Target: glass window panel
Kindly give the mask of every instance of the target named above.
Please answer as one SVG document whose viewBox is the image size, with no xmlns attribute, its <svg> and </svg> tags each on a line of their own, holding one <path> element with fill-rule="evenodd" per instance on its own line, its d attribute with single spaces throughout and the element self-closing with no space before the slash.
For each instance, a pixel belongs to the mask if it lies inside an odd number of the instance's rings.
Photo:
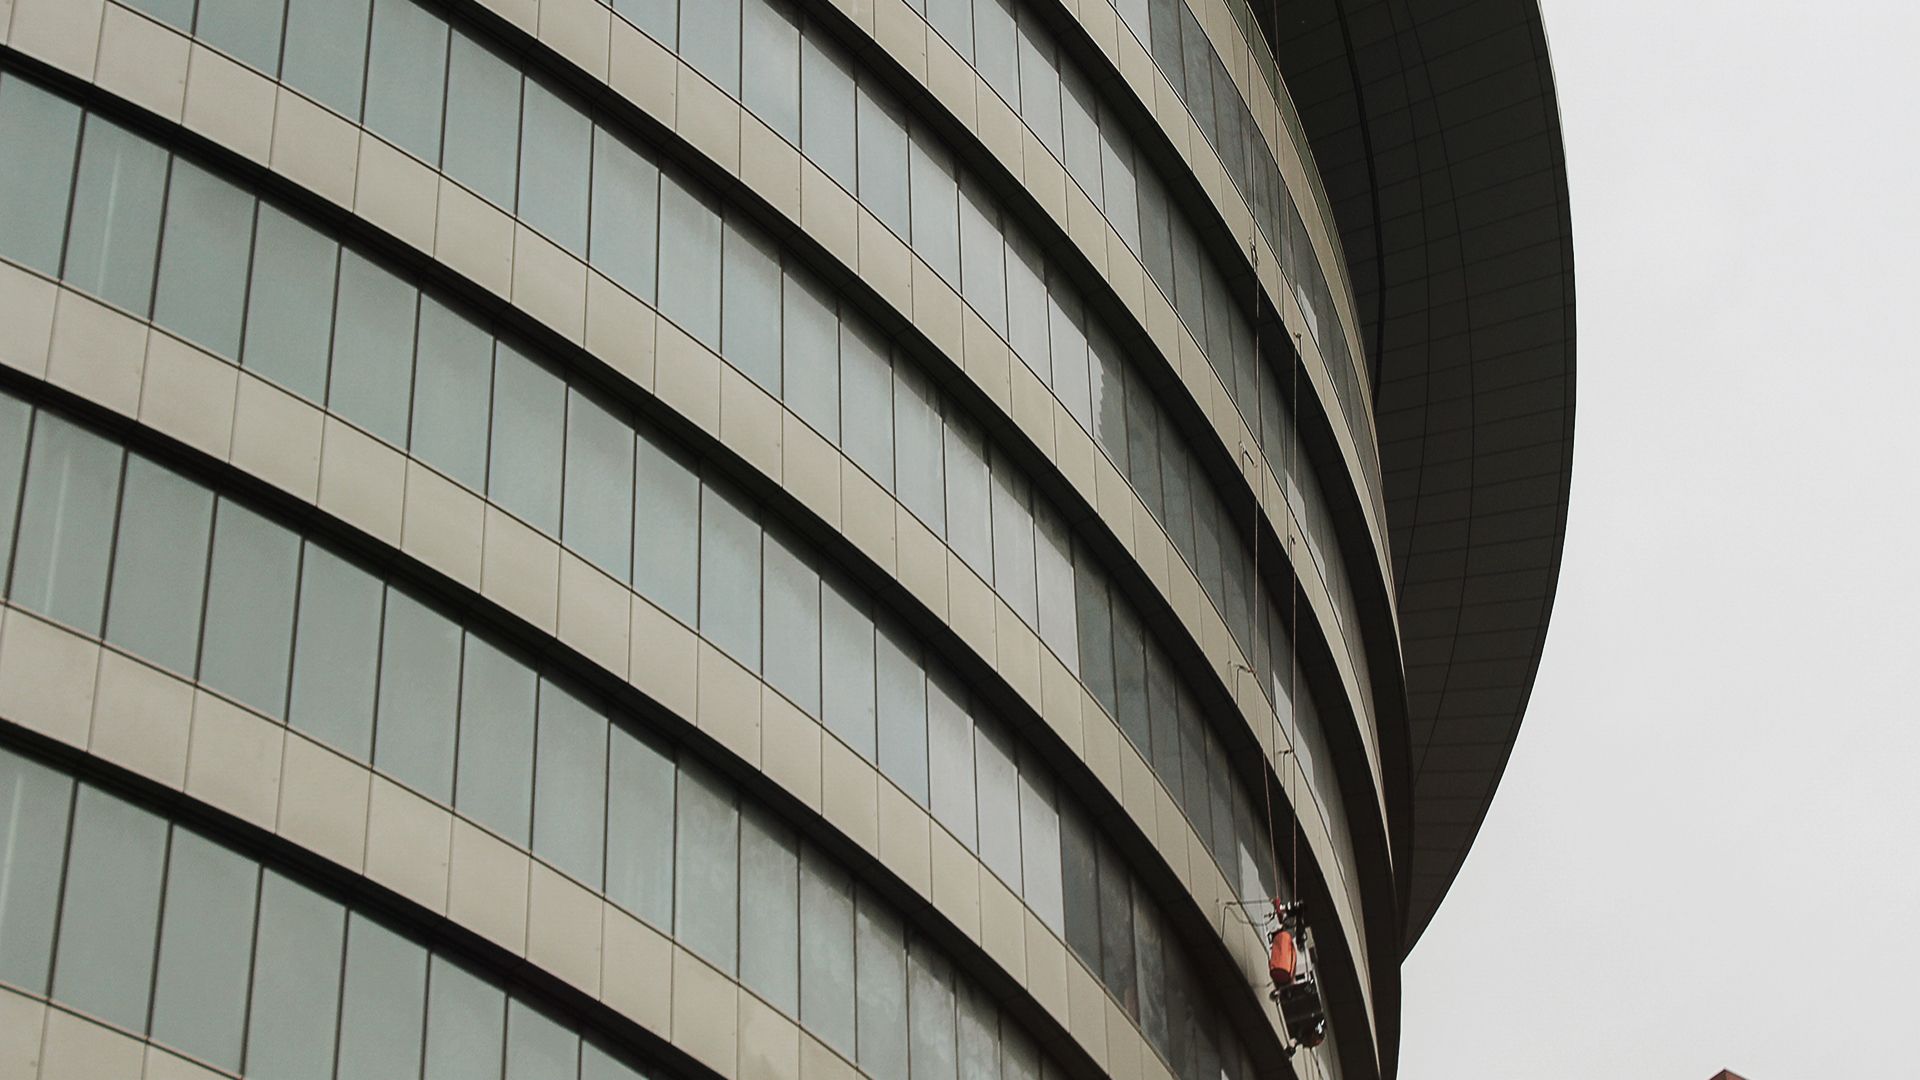
<svg viewBox="0 0 1920 1080">
<path fill-rule="evenodd" d="M 195 35 L 205 42 L 264 72 L 276 72 L 279 65 L 282 26 L 285 12 L 283 4 L 263 4 L 255 0 L 200 0 Z"/>
<path fill-rule="evenodd" d="M 967 710 L 965 690 L 955 685 L 954 678 L 943 671 L 929 679 L 927 736 L 929 761 L 938 765 L 930 770 L 930 806 L 936 818 L 970 850 L 977 849 L 977 825 L 975 809 L 974 740 L 973 721 Z"/>
<path fill-rule="evenodd" d="M 1002 1077 L 1006 1080 L 1043 1080 L 1043 1069 L 1039 1051 L 1018 1025 L 1010 1023 L 1002 1031 Z"/>
<path fill-rule="evenodd" d="M 926 0 L 926 13 L 929 22 L 963 59 L 973 60 L 973 0 Z"/>
<path fill-rule="evenodd" d="M 442 109 L 449 31 L 446 22 L 411 0 L 376 0 L 373 10 L 366 90 L 365 126 L 432 165 L 440 160 Z"/>
<path fill-rule="evenodd" d="M 693 761 L 682 761 L 677 787 L 677 827 L 674 936 L 694 952 L 730 975 L 736 971 L 738 913 L 738 810 L 734 795 L 724 782 Z"/>
<path fill-rule="evenodd" d="M 1118 709 L 1115 718 L 1131 743 L 1144 755 L 1150 750 L 1145 677 L 1145 645 L 1142 626 L 1130 603 L 1119 601 L 1113 607 L 1114 635 L 1114 664 Z"/>
<path fill-rule="evenodd" d="M 534 853 L 596 890 L 602 882 L 608 723 L 603 713 L 564 687 L 543 678 L 540 688 L 534 812 Z"/>
<path fill-rule="evenodd" d="M 154 322 L 222 356 L 238 357 L 256 197 L 184 160 L 175 161 L 168 201 L 154 311 Z"/>
<path fill-rule="evenodd" d="M 195 669 L 214 499 L 211 491 L 135 453 L 127 461 L 106 630 L 107 640 L 147 659 L 189 676 Z"/>
<path fill-rule="evenodd" d="M 675 47 L 677 40 L 678 12 L 678 0 L 613 0 L 613 8 L 651 36 L 671 49 Z"/>
<path fill-rule="evenodd" d="M 509 1080 L 556 1080 L 577 1076 L 580 1039 L 576 1033 L 563 1026 L 547 1014 L 517 999 L 508 999 L 507 1047 L 505 1076 Z"/>
<path fill-rule="evenodd" d="M 692 464 L 679 453 L 645 433 L 637 440 L 634 561 L 632 577 L 635 590 L 690 626 L 695 624 L 699 557 L 700 482 Z"/>
<path fill-rule="evenodd" d="M 1147 682 L 1151 736 L 1151 762 L 1154 770 L 1173 795 L 1177 802 L 1181 802 L 1182 774 L 1179 745 L 1179 724 L 1176 676 L 1166 655 L 1159 647 L 1147 648 Z"/>
<path fill-rule="evenodd" d="M 1206 748 L 1208 756 L 1209 814 L 1212 825 L 1212 849 L 1216 863 L 1232 877 L 1232 870 L 1236 865 L 1236 855 L 1234 851 L 1234 825 L 1230 791 L 1233 783 L 1224 749 L 1217 740 L 1209 736 Z"/>
<path fill-rule="evenodd" d="M 1105 206 L 1105 197 L 1102 182 L 1102 153 L 1098 119 L 1099 103 L 1092 86 L 1080 72 L 1078 65 L 1064 65 L 1063 80 L 1065 92 L 1062 98 L 1063 130 L 1066 166 L 1070 174 L 1096 206 Z"/>
<path fill-rule="evenodd" d="M 862 891 L 857 907 L 856 932 L 857 1061 L 862 1071 L 876 1080 L 906 1080 L 908 1073 L 907 987 L 904 932 L 896 917 L 883 905 Z"/>
<path fill-rule="evenodd" d="M 208 685 L 274 717 L 281 716 L 287 697 L 300 540 L 292 531 L 224 497 L 217 507 L 199 678 Z"/>
<path fill-rule="evenodd" d="M 1144 895 L 1136 892 L 1135 951 L 1138 961 L 1138 999 L 1140 1025 L 1152 1045 L 1166 1056 L 1171 1050 L 1168 1028 L 1167 1000 L 1173 995 L 1168 993 L 1161 943 L 1162 939 L 1158 915 L 1146 901 Z"/>
<path fill-rule="evenodd" d="M 316 100 L 353 119 L 359 119 L 369 19 L 369 0 L 289 0 L 285 49 L 281 74 L 284 81 Z"/>
<path fill-rule="evenodd" d="M 1118 704 L 1112 650 L 1112 618 L 1105 580 L 1092 571 L 1076 574 L 1075 587 L 1081 679 L 1095 699 L 1112 715 L 1118 715 Z"/>
<path fill-rule="evenodd" d="M 1009 234 L 1008 256 L 1006 260 L 1009 342 L 1029 368 L 1046 384 L 1052 385 L 1048 340 L 1050 332 L 1043 257 L 1035 244 L 1023 232 L 1015 231 Z"/>
<path fill-rule="evenodd" d="M 443 168 L 450 175 L 486 199 L 509 211 L 513 210 L 521 127 L 522 74 L 512 63 L 488 47 L 461 33 L 453 34 L 449 54 Z"/>
<path fill-rule="evenodd" d="M 157 145 L 93 113 L 85 123 L 63 276 L 70 284 L 143 317 L 148 313 L 169 154 Z M 9 94 L 19 82 L 8 79 Z"/>
<path fill-rule="evenodd" d="M 1074 581 L 1070 538 L 1063 522 L 1050 511 L 1036 515 L 1035 539 L 1039 607 L 1037 628 L 1042 639 L 1070 671 L 1078 672 L 1079 664 Z"/>
<path fill-rule="evenodd" d="M 1218 503 L 1209 497 L 1194 500 L 1195 543 L 1198 559 L 1195 569 L 1204 593 L 1217 603 L 1223 594 L 1223 584 L 1219 544 L 1220 520 Z M 1200 475 L 1197 471 L 1194 475 L 1197 480 Z"/>
<path fill-rule="evenodd" d="M 1006 287 L 1005 242 L 1000 230 L 997 210 L 991 198 L 969 175 L 962 181 L 959 207 L 962 281 L 961 292 L 993 329 L 1004 335 L 1008 333 L 1008 303 Z"/>
<path fill-rule="evenodd" d="M 82 110 L 76 105 L 8 72 L 0 77 L 0 146 L 36 148 L 33 153 L 12 152 L 0 157 L 0 254 L 41 272 L 54 275 L 59 272 Z"/>
<path fill-rule="evenodd" d="M 804 848 L 800 864 L 801 1020 L 806 1029 L 849 1057 L 855 1052 L 855 940 L 853 888 L 845 873 L 814 848 Z"/>
<path fill-rule="evenodd" d="M 719 205 L 674 173 L 662 175 L 660 222 L 660 260 L 659 307 L 680 327 L 708 347 L 718 349 L 720 342 L 722 229 Z"/>
<path fill-rule="evenodd" d="M 477 492 L 486 490 L 487 439 L 492 377 L 493 337 L 488 331 L 431 296 L 423 294 L 420 311 L 419 338 L 411 430 L 412 454 Z"/>
<path fill-rule="evenodd" d="M 797 545 L 776 533 L 769 533 L 764 548 L 764 578 L 766 585 L 764 643 L 766 680 L 811 716 L 820 715 L 821 683 L 821 610 L 819 573 L 796 551 Z"/>
<path fill-rule="evenodd" d="M 346 912 L 340 905 L 269 869 L 263 874 L 246 1046 L 246 1075 L 264 1080 L 332 1080 Z"/>
<path fill-rule="evenodd" d="M 1018 895 L 1022 893 L 1021 821 L 1020 787 L 1016 762 L 1017 747 L 1011 734 L 1003 724 L 981 719 L 976 728 L 974 751 L 978 774 L 979 851 L 982 861 Z"/>
<path fill-rule="evenodd" d="M 418 289 L 349 248 L 342 251 L 328 400 L 329 408 L 388 442 L 406 446 Z"/>
<path fill-rule="evenodd" d="M 647 157 L 603 127 L 594 127 L 594 170 L 591 197 L 589 256 L 594 267 L 642 299 L 654 301 L 660 169 Z"/>
<path fill-rule="evenodd" d="M 431 957 L 426 1027 L 425 1080 L 497 1080 L 501 1075 L 505 1029 L 506 996 L 503 990 L 444 956 L 436 954 Z"/>
<path fill-rule="evenodd" d="M 807 24 L 802 39 L 802 142 L 804 154 L 843 186 L 852 191 L 856 184 L 855 87 L 852 65 L 845 53 L 812 24 Z"/>
<path fill-rule="evenodd" d="M 1164 504 L 1159 480 L 1158 411 L 1151 389 L 1136 377 L 1130 376 L 1127 396 L 1129 404 L 1129 479 L 1145 504 L 1157 517 L 1164 517 Z"/>
<path fill-rule="evenodd" d="M 590 1040 L 582 1040 L 580 1080 L 644 1080 L 644 1076 L 640 1071 L 616 1058 L 612 1053 L 598 1046 Z"/>
<path fill-rule="evenodd" d="M 1138 1017 L 1137 985 L 1133 953 L 1133 920 L 1128 876 L 1124 865 L 1111 847 L 1103 842 L 1099 845 L 1099 873 L 1102 973 L 1104 982 L 1130 1016 Z"/>
<path fill-rule="evenodd" d="M 784 0 L 745 0 L 743 49 L 745 77 L 743 100 L 746 106 L 777 132 L 797 145 L 800 140 L 800 39 L 799 16 Z"/>
<path fill-rule="evenodd" d="M 1043 144 L 1058 157 L 1063 155 L 1060 75 L 1055 66 L 1053 40 L 1034 18 L 1023 18 L 1017 23 L 1021 94 L 1020 113 Z"/>
<path fill-rule="evenodd" d="M 1018 43 L 1014 12 L 1014 0 L 974 0 L 975 35 L 975 67 L 992 88 L 1016 110 L 1020 108 Z"/>
<path fill-rule="evenodd" d="M 1203 349 L 1212 354 L 1205 322 L 1203 263 L 1197 235 L 1183 221 L 1173 217 L 1170 209 L 1173 261 L 1173 276 L 1175 305 L 1183 322 Z"/>
<path fill-rule="evenodd" d="M 1161 446 L 1160 472 L 1165 526 L 1176 549 L 1191 562 L 1196 561 L 1196 553 L 1191 491 L 1188 481 L 1188 454 L 1180 436 L 1169 428 L 1163 439 L 1157 440 Z M 1201 498 L 1209 497 L 1210 493 L 1202 491 Z"/>
<path fill-rule="evenodd" d="M 1203 719 L 1197 704 L 1183 695 L 1180 711 L 1181 756 L 1183 780 L 1179 789 L 1183 796 L 1182 803 L 1198 835 L 1204 839 L 1211 836 L 1207 772 L 1208 760 L 1205 751 L 1206 736 Z"/>
<path fill-rule="evenodd" d="M 6 750 L 0 750 L 0 978 L 39 994 L 47 989 L 66 845 L 72 783 L 68 776 Z"/>
<path fill-rule="evenodd" d="M 224 1069 L 240 1069 L 260 865 L 185 828 L 175 828 L 171 847 L 151 1024 L 151 1037 Z"/>
<path fill-rule="evenodd" d="M 1042 922 L 1058 934 L 1064 934 L 1061 831 L 1052 778 L 1030 754 L 1020 764 L 1018 779 L 1023 898 Z"/>
<path fill-rule="evenodd" d="M 1084 314 L 1080 298 L 1064 280 L 1064 275 L 1055 271 L 1053 285 L 1048 294 L 1048 318 L 1053 388 L 1069 412 L 1082 428 L 1091 429 L 1090 384 Z"/>
<path fill-rule="evenodd" d="M 1097 973 L 1100 969 L 1100 918 L 1097 863 L 1094 838 L 1085 819 L 1070 804 L 1059 811 L 1062 897 L 1066 942 L 1077 956 Z"/>
<path fill-rule="evenodd" d="M 954 287 L 961 285 L 958 209 L 959 199 L 955 168 L 947 150 L 927 131 L 915 129 L 911 143 L 910 174 L 913 249 Z"/>
<path fill-rule="evenodd" d="M 862 594 L 834 578 L 826 578 L 822 594 L 823 718 L 828 729 L 868 762 L 876 762 L 875 629 Z"/>
<path fill-rule="evenodd" d="M 451 803 L 462 634 L 457 624 L 403 590 L 389 586 L 383 637 L 374 761 L 378 768 L 431 798 Z"/>
<path fill-rule="evenodd" d="M 985 581 L 993 581 L 993 556 L 990 477 L 984 436 L 973 422 L 957 412 L 948 418 L 945 430 L 947 519 L 950 523 L 948 543 Z"/>
<path fill-rule="evenodd" d="M 862 81 L 858 87 L 858 192 L 860 200 L 878 219 L 904 238 L 909 232 L 908 139 L 905 117 L 885 91 Z"/>
<path fill-rule="evenodd" d="M 1139 175 L 1138 196 L 1140 211 L 1142 259 L 1150 277 L 1169 300 L 1175 295 L 1170 213 L 1164 189 L 1153 172 L 1149 170 Z"/>
<path fill-rule="evenodd" d="M 358 912 L 350 913 L 340 1020 L 337 1080 L 382 1080 L 419 1075 L 424 1029 L 427 950 Z"/>
<path fill-rule="evenodd" d="M 741 0 L 698 0 L 691 3 L 682 3 L 679 52 L 686 61 L 736 99 L 740 92 Z"/>
<path fill-rule="evenodd" d="M 319 545 L 308 543 L 303 560 L 289 714 L 291 725 L 364 762 L 371 759 L 374 707 L 384 588 L 381 580 Z"/>
<path fill-rule="evenodd" d="M 902 365 L 895 368 L 894 416 L 896 433 L 898 494 L 902 503 L 924 521 L 938 536 L 945 533 L 944 499 L 943 430 L 938 392 L 924 374 L 910 366 Z"/>
<path fill-rule="evenodd" d="M 1125 243 L 1136 253 L 1140 252 L 1140 222 L 1131 144 L 1124 133 L 1122 121 L 1109 111 L 1099 129 L 1105 214 Z"/>
<path fill-rule="evenodd" d="M 785 404 L 833 443 L 840 440 L 840 346 L 841 326 L 835 310 L 834 294 L 811 275 L 790 266 L 785 276 L 782 297 L 784 321 L 784 398 Z"/>
<path fill-rule="evenodd" d="M 34 410 L 25 402 L 0 390 L 0 595 L 3 595 L 10 565 L 25 465 L 27 445 Z"/>
<path fill-rule="evenodd" d="M 958 979 L 957 1010 L 958 1080 L 1000 1080 L 998 1016 L 992 998 L 972 980 Z"/>
<path fill-rule="evenodd" d="M 316 402 L 325 400 L 339 244 L 266 202 L 259 209 L 247 310 L 242 362 L 248 369 Z"/>
<path fill-rule="evenodd" d="M 1037 589 L 1033 524 L 1028 480 L 1002 458 L 992 471 L 992 487 L 995 590 L 1029 626 L 1037 625 Z"/>
<path fill-rule="evenodd" d="M 631 566 L 635 431 L 614 409 L 597 398 L 569 388 L 562 537 L 567 545 L 617 579 Z"/>
<path fill-rule="evenodd" d="M 90 785 L 81 785 L 75 805 L 51 994 L 61 1002 L 128 1029 L 145 1030 L 168 827 L 163 819 Z"/>
<path fill-rule="evenodd" d="M 761 671 L 761 530 L 751 505 L 727 488 L 708 483 L 701 506 L 700 632 L 752 671 Z"/>
<path fill-rule="evenodd" d="M 558 533 L 564 456 L 566 385 L 558 376 L 503 341 L 496 349 L 488 486 L 489 498 L 545 534 Z"/>
<path fill-rule="evenodd" d="M 892 401 L 892 375 L 887 346 L 863 321 L 849 320 L 842 324 L 842 415 L 844 419 L 842 445 L 848 456 L 890 491 L 895 487 L 894 464 L 894 427 Z"/>
<path fill-rule="evenodd" d="M 611 733 L 608 790 L 608 832 L 606 889 L 608 897 L 660 929 L 672 926 L 674 866 L 675 770 L 671 755 L 646 737 L 615 725 Z"/>
<path fill-rule="evenodd" d="M 1190 10 L 1182 7 L 1179 12 L 1185 76 L 1184 81 L 1185 90 L 1184 99 L 1190 112 L 1206 137 L 1217 145 L 1217 136 L 1213 129 L 1214 117 L 1212 98 L 1212 82 L 1209 68 L 1214 61 L 1210 41 Z"/>
<path fill-rule="evenodd" d="M 566 250 L 581 256 L 586 254 L 590 171 L 593 126 L 586 112 L 541 81 L 528 78 L 524 89 L 518 215 Z"/>
<path fill-rule="evenodd" d="M 751 917 L 742 921 L 740 936 L 740 972 L 743 983 L 789 1017 L 799 1012 L 799 943 L 798 848 L 793 834 L 765 811 L 749 805 L 741 819 L 741 890 L 751 905 Z"/>
<path fill-rule="evenodd" d="M 776 398 L 781 394 L 781 321 L 777 314 L 781 309 L 780 250 L 760 229 L 744 222 L 739 214 L 726 218 L 723 278 L 721 350 L 728 360 Z"/>
<path fill-rule="evenodd" d="M 927 721 L 926 675 L 921 663 L 918 644 L 893 626 L 881 626 L 877 638 L 878 765 L 884 773 L 923 806 L 928 802 Z"/>
<path fill-rule="evenodd" d="M 523 847 L 529 845 L 535 745 L 536 676 L 533 670 L 517 656 L 470 632 L 465 639 L 458 737 L 455 804 L 461 812 Z"/>
<path fill-rule="evenodd" d="M 952 973 L 945 960 L 922 940 L 916 940 L 909 952 L 910 1063 L 912 1080 L 957 1080 L 957 1054 Z"/>
</svg>

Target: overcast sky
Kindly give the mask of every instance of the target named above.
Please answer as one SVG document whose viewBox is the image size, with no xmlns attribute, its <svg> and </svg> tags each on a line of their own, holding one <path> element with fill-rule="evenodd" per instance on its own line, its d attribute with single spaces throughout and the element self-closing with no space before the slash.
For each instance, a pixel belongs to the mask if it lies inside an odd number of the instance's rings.
<svg viewBox="0 0 1920 1080">
<path fill-rule="evenodd" d="M 1724 1066 L 1755 1080 L 1919 1075 L 1913 1033 L 1920 1024 L 1920 471 L 1920 64 L 1920 3 L 1903 0 L 1543 0 L 1557 80 L 1571 182 L 1579 320 L 1576 448 L 1569 527 L 1556 609 L 1528 716 L 1491 812 L 1457 882 L 1405 967 L 1403 1079 L 1705 1080 Z"/>
</svg>

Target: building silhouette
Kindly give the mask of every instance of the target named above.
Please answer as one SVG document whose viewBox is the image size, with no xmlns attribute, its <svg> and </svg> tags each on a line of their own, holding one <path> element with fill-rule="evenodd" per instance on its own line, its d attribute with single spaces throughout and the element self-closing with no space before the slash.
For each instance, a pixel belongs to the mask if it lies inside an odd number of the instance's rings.
<svg viewBox="0 0 1920 1080">
<path fill-rule="evenodd" d="M 918 1080 L 1381 1078 L 1397 1073 L 1400 961 L 1443 897 L 1485 812 L 1526 705 L 1557 580 L 1573 437 L 1572 237 L 1552 75 L 1534 2 L 1195 0 L 0 0 L 0 1076 Z M 1277 910 L 1299 950 L 1271 997 Z"/>
</svg>

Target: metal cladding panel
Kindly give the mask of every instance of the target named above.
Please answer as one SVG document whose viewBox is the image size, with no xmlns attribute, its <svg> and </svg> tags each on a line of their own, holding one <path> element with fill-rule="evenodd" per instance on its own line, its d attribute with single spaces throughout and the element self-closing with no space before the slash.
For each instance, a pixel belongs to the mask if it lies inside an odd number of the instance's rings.
<svg viewBox="0 0 1920 1080">
<path fill-rule="evenodd" d="M 1565 165 L 1552 72 L 1537 0 L 1290 0 L 1267 9 L 1254 8 L 1274 41 L 1281 71 L 1302 115 L 1342 236 L 1373 376 L 1409 697 L 1411 821 L 1394 823 L 1402 849 L 1404 946 L 1411 948 L 1451 884 L 1480 825 L 1518 733 L 1547 632 L 1563 544 L 1572 453 L 1575 376 L 1573 253 Z"/>
</svg>

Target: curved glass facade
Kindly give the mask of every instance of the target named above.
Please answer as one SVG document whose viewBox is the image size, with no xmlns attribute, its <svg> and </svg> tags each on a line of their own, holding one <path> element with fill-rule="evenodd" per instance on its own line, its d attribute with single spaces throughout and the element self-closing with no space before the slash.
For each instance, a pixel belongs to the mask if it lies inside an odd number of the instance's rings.
<svg viewBox="0 0 1920 1080">
<path fill-rule="evenodd" d="M 807 0 L 542 0 L 473 6 L 425 0 L 104 0 L 97 26 L 52 0 L 15 0 L 0 31 L 0 398 L 0 981 L 9 993 L 227 1074 L 270 1078 L 732 1076 L 682 1039 L 679 996 L 668 1031 L 637 1021 L 457 912 L 205 795 L 205 748 L 174 792 L 103 745 L 49 734 L 52 696 L 18 691 L 36 641 L 67 641 L 183 695 L 196 742 L 212 708 L 473 833 L 665 943 L 676 996 L 723 984 L 851 1075 L 883 1080 L 1043 1080 L 1094 1072 L 1191 1080 L 1354 1074 L 1366 1051 L 1295 1050 L 1265 993 L 1263 920 L 1299 887 L 1315 902 L 1340 1036 L 1369 1041 L 1378 829 L 1349 830 L 1348 806 L 1365 807 L 1376 720 L 1350 572 L 1373 574 L 1372 544 L 1336 532 L 1333 496 L 1378 497 L 1372 426 L 1319 262 L 1262 137 L 1197 28 L 1183 3 L 1120 6 L 1218 152 L 1305 311 L 1364 466 L 1308 462 L 1294 417 L 1323 410 L 1280 333 L 1255 325 L 1255 276 L 1165 153 L 1140 150 L 1139 107 L 1077 60 L 1046 0 L 917 0 L 868 27 Z M 573 64 L 593 34 L 671 65 L 680 100 L 738 105 L 858 224 L 859 265 L 610 75 Z M 871 838 L 711 726 L 710 664 L 875 783 Z M 1073 206 L 1032 198 L 881 54 L 904 28 L 947 41 Z M 541 277 L 573 274 L 658 339 L 617 344 L 667 368 L 691 353 L 716 376 L 713 424 L 594 339 L 570 345 L 540 302 Z M 388 483 L 409 522 L 418 485 L 473 512 L 474 579 L 341 505 Z M 486 283 L 408 232 L 407 214 L 453 197 L 507 232 L 505 288 Z M 229 452 L 247 394 L 315 426 L 313 491 Z M 831 482 L 862 493 L 828 516 L 719 408 L 742 400 L 820 455 Z M 986 636 L 863 541 L 874 514 L 985 608 Z M 1233 478 L 1263 456 L 1305 541 L 1292 567 L 1255 560 L 1266 523 Z M 696 698 L 680 704 L 639 685 L 643 618 L 694 650 Z M 569 581 L 587 580 L 635 651 L 621 669 L 568 633 Z M 544 624 L 503 596 L 500 574 L 538 576 L 503 543 L 551 558 L 557 616 Z M 343 197 L 285 158 L 359 152 Z M 1006 403 L 970 367 L 976 346 L 1018 357 Z M 181 55 L 178 105 L 123 69 L 144 54 L 156 72 Z M 1070 252 L 1069 215 L 1106 237 L 1113 273 Z M 951 341 L 918 323 L 921 289 L 955 316 Z M 899 821 L 919 823 L 925 880 L 902 866 Z M 909 279 L 890 289 L 863 254 L 871 238 Z M 1301 678 L 1292 633 L 1337 661 Z M 1032 648 L 1033 685 L 1005 657 Z M 1297 805 L 1310 841 L 1286 841 Z"/>
</svg>

